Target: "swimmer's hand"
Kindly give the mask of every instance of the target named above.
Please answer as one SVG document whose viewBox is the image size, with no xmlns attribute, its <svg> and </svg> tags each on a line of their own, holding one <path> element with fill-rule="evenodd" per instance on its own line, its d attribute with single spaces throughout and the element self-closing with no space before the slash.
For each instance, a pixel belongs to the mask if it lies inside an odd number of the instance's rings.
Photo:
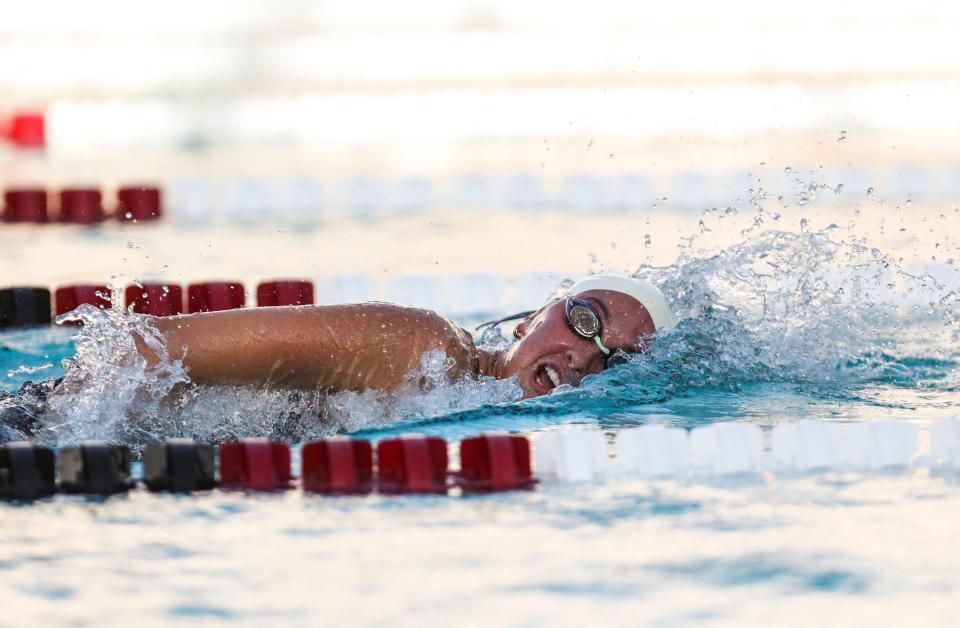
<svg viewBox="0 0 960 628">
<path fill-rule="evenodd" d="M 420 356 L 428 350 L 442 350 L 455 361 L 452 375 L 477 372 L 476 348 L 468 332 L 430 311 L 380 303 L 349 305 L 252 308 L 151 319 L 151 323 L 166 340 L 166 349 L 171 359 L 181 359 L 193 382 L 211 384 L 262 385 L 291 388 L 318 389 L 334 392 L 342 390 L 389 389 L 401 384 L 405 375 L 419 364 Z M 150 368 L 161 360 L 155 349 L 140 341 L 136 346 Z"/>
</svg>

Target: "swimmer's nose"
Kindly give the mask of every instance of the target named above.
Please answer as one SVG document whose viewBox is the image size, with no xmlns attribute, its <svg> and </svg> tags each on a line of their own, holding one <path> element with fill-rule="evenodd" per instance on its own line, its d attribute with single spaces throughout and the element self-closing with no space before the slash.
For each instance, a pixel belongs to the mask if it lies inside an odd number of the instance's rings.
<svg viewBox="0 0 960 628">
<path fill-rule="evenodd" d="M 598 352 L 595 347 L 591 347 L 585 345 L 574 349 L 568 350 L 566 354 L 568 369 L 568 383 L 577 386 L 585 375 L 599 373 L 602 369 L 602 362 L 598 360 L 594 360 L 594 354 Z"/>
</svg>

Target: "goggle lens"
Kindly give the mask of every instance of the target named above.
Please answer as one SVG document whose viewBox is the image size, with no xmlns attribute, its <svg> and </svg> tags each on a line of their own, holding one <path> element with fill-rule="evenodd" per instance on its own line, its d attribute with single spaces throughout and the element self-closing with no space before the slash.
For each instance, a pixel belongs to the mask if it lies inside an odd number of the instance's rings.
<svg viewBox="0 0 960 628">
<path fill-rule="evenodd" d="M 591 309 L 584 305 L 579 303 L 574 303 L 568 310 L 567 315 L 571 326 L 575 332 L 585 338 L 590 339 L 600 334 L 601 329 L 600 322 L 596 315 Z"/>
</svg>

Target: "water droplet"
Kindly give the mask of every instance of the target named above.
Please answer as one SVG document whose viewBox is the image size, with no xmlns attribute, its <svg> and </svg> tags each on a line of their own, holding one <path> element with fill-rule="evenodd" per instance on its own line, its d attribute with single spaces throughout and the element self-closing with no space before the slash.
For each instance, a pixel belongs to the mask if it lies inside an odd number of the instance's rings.
<svg viewBox="0 0 960 628">
<path fill-rule="evenodd" d="M 725 208 L 724 213 L 729 216 L 738 214 L 736 208 L 729 206 Z"/>
<path fill-rule="evenodd" d="M 839 137 L 836 140 L 838 143 L 843 142 L 846 140 L 846 131 L 842 130 L 841 129 Z"/>
<path fill-rule="evenodd" d="M 650 248 L 652 244 L 652 239 L 650 235 L 651 234 L 645 234 L 644 237 L 644 244 L 645 248 Z"/>
<path fill-rule="evenodd" d="M 784 173 L 788 175 L 792 174 L 793 170 L 791 167 L 788 166 L 784 168 Z"/>
<path fill-rule="evenodd" d="M 839 183 L 834 189 L 834 194 L 836 195 L 840 195 L 843 191 L 845 186 L 843 183 Z"/>
<path fill-rule="evenodd" d="M 870 197 L 872 196 L 874 192 L 874 188 L 872 187 L 868 187 L 866 193 L 867 196 Z"/>
<path fill-rule="evenodd" d="M 133 249 L 134 245 L 135 244 L 131 241 L 127 241 L 126 245 L 128 249 Z"/>
</svg>

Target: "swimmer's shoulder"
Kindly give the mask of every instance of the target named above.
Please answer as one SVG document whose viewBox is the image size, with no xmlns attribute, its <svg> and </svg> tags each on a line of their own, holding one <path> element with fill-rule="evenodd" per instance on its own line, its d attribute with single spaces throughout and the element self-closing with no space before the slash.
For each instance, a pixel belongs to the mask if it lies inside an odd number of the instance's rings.
<svg viewBox="0 0 960 628">
<path fill-rule="evenodd" d="M 459 370 L 464 373 L 475 375 L 479 372 L 479 365 L 478 352 L 472 336 L 466 329 L 439 315 L 433 314 L 440 320 L 441 333 L 447 342 L 443 348 L 446 355 L 454 359 Z"/>
<path fill-rule="evenodd" d="M 375 308 L 391 317 L 395 317 L 404 322 L 401 333 L 414 333 L 422 338 L 425 350 L 440 349 L 448 356 L 454 359 L 459 370 L 476 374 L 478 367 L 478 358 L 476 345 L 470 332 L 433 310 L 377 302 L 364 305 Z"/>
</svg>

